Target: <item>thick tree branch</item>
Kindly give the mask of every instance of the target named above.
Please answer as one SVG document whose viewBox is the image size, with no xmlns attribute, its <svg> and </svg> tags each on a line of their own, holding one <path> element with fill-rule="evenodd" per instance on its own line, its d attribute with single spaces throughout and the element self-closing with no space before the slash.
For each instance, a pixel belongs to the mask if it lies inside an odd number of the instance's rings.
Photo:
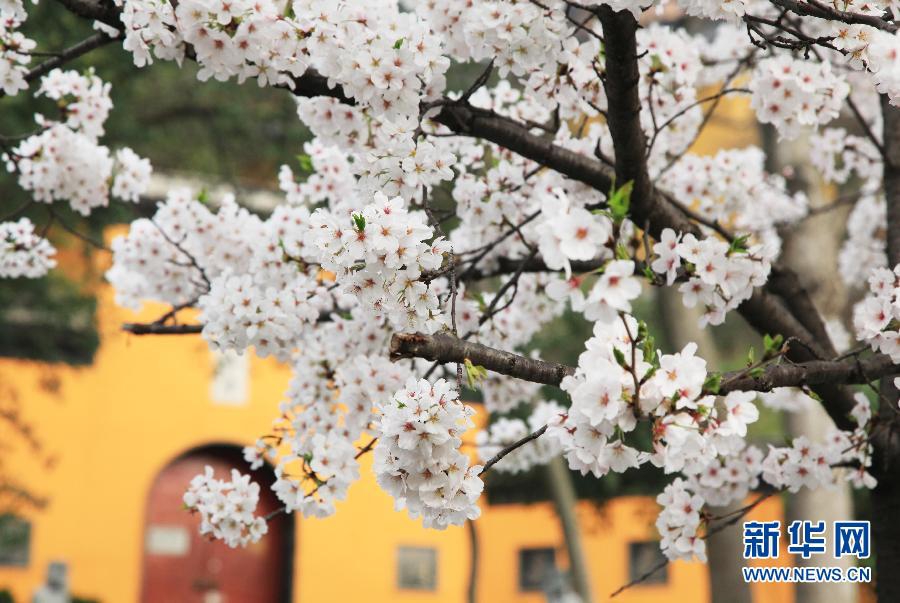
<svg viewBox="0 0 900 603">
<path fill-rule="evenodd" d="M 118 29 L 122 30 L 122 24 L 120 19 L 121 9 L 114 4 L 111 0 L 56 0 L 72 13 L 82 18 L 99 21 L 105 24 Z"/>
<path fill-rule="evenodd" d="M 415 357 L 444 363 L 463 363 L 466 359 L 491 371 L 532 382 L 557 386 L 565 376 L 573 373 L 574 369 L 565 365 L 529 358 L 513 353 L 499 350 L 480 344 L 459 339 L 449 334 L 443 333 L 428 335 L 418 334 L 393 334 L 390 345 L 390 358 L 394 361 Z"/>
<path fill-rule="evenodd" d="M 745 376 L 743 371 L 736 371 L 724 374 L 719 392 L 725 394 L 735 391 L 756 391 L 765 392 L 780 387 L 797 387 L 806 386 L 813 387 L 825 384 L 859 384 L 868 383 L 895 370 L 896 367 L 888 356 L 879 354 L 862 360 L 847 359 L 840 361 L 822 361 L 814 360 L 798 364 L 786 363 L 771 365 L 765 368 L 763 374 L 758 377 Z"/>
<path fill-rule="evenodd" d="M 769 0 L 775 5 L 786 9 L 800 16 L 809 16 L 850 24 L 860 24 L 869 26 L 893 33 L 897 31 L 898 25 L 875 15 L 870 15 L 840 10 L 832 6 L 816 0 L 809 0 L 805 2 L 797 0 Z"/>
<path fill-rule="evenodd" d="M 574 374 L 574 367 L 527 357 L 460 339 L 445 333 L 430 335 L 418 334 L 394 334 L 390 346 L 390 358 L 396 360 L 417 357 L 444 364 L 469 361 L 490 371 L 536 383 L 558 386 L 565 376 Z M 724 394 L 736 391 L 755 391 L 766 392 L 779 387 L 813 387 L 828 384 L 857 384 L 868 383 L 897 369 L 888 356 L 878 354 L 864 359 L 852 358 L 825 361 L 815 360 L 797 364 L 788 362 L 768 365 L 758 377 L 751 377 L 744 371 L 724 372 L 719 393 Z"/>
</svg>

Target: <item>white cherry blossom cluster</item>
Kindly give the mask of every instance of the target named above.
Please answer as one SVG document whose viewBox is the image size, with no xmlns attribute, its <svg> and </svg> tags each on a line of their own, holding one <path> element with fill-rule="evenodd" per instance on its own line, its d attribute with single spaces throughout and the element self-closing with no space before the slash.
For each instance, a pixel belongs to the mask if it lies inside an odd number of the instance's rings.
<svg viewBox="0 0 900 603">
<path fill-rule="evenodd" d="M 95 141 L 104 134 L 104 126 L 112 106 L 110 95 L 111 85 L 104 82 L 91 71 L 86 75 L 70 70 L 54 69 L 41 79 L 41 85 L 34 96 L 44 96 L 56 102 L 61 111 L 63 124 L 73 131 L 80 132 Z"/>
<path fill-rule="evenodd" d="M 555 270 L 565 270 L 566 278 L 570 278 L 572 273 L 570 260 L 590 260 L 595 258 L 608 259 L 612 257 L 612 251 L 608 248 L 613 228 L 612 221 L 606 216 L 594 214 L 585 208 L 571 205 L 566 195 L 561 189 L 557 189 L 554 195 L 545 197 L 540 211 L 547 218 L 535 228 L 538 236 L 538 248 L 548 267 Z"/>
<path fill-rule="evenodd" d="M 148 160 L 139 158 L 131 149 L 121 149 L 113 159 L 108 148 L 98 143 L 98 139 L 104 132 L 103 127 L 112 104 L 109 95 L 110 87 L 92 73 L 83 75 L 76 72 L 54 69 L 44 77 L 36 95 L 55 100 L 61 113 L 59 121 L 37 114 L 36 119 L 41 130 L 23 141 L 3 156 L 9 172 L 18 174 L 18 185 L 31 193 L 35 201 L 50 203 L 56 200 L 68 201 L 72 208 L 83 215 L 88 215 L 93 208 L 106 206 L 109 201 L 111 180 L 113 194 L 125 200 L 136 201 L 148 186 L 151 168 Z"/>
<path fill-rule="evenodd" d="M 109 178 L 113 170 L 113 162 L 107 147 L 97 144 L 95 140 L 60 123 L 47 123 L 48 127 L 40 133 L 28 138 L 4 156 L 9 173 L 18 173 L 18 185 L 31 193 L 37 202 L 51 203 L 57 200 L 68 201 L 74 210 L 87 216 L 95 207 L 107 206 L 109 199 Z"/>
<path fill-rule="evenodd" d="M 339 215 L 320 209 L 313 214 L 311 236 L 323 267 L 338 274 L 344 291 L 356 297 L 376 315 L 385 317 L 397 328 L 407 332 L 434 332 L 445 323 L 437 296 L 427 285 L 419 280 L 423 273 L 438 270 L 450 248 L 449 243 L 440 237 L 429 243 L 434 234 L 422 212 L 409 212 L 401 197 L 389 198 L 377 192 L 374 201 L 353 215 Z"/>
<path fill-rule="evenodd" d="M 869 433 L 871 429 L 871 404 L 863 394 L 858 392 L 851 416 L 856 425 L 853 431 L 833 429 L 822 444 L 814 443 L 804 436 L 795 437 L 790 447 L 771 447 L 761 466 L 763 479 L 777 488 L 795 492 L 804 487 L 811 489 L 832 488 L 843 481 L 849 482 L 856 488 L 874 488 L 878 482 L 868 471 L 872 461 L 872 447 L 869 441 Z"/>
<path fill-rule="evenodd" d="M 756 239 L 780 248 L 781 242 L 776 227 L 796 222 L 806 215 L 808 202 L 804 192 L 789 193 L 783 176 L 765 173 L 765 154 L 757 147 L 747 147 L 742 149 L 724 149 L 711 156 L 687 154 L 668 172 L 660 180 L 663 186 L 674 193 L 682 204 L 692 208 L 707 220 L 728 226 L 732 231 L 752 233 Z"/>
<path fill-rule="evenodd" d="M 259 464 L 267 457 L 276 467 L 278 478 L 274 488 L 289 510 L 297 510 L 305 516 L 324 517 L 334 513 L 336 502 L 345 498 L 349 485 L 358 478 L 358 457 L 366 448 L 358 450 L 352 446 L 367 431 L 373 431 L 372 422 L 378 420 L 372 408 L 389 399 L 411 374 L 406 364 L 392 363 L 381 354 L 388 335 L 383 326 L 354 316 L 355 309 L 347 319 L 336 315 L 315 329 L 303 329 L 292 364 L 294 376 L 281 406 L 282 415 L 273 424 L 272 433 L 244 451 L 248 462 Z M 312 462 L 317 458 L 325 460 L 312 467 Z"/>
<path fill-rule="evenodd" d="M 441 378 L 435 382 L 410 378 L 404 387 L 395 393 L 393 399 L 380 406 L 381 417 L 378 429 L 379 440 L 375 448 L 375 472 L 379 485 L 393 497 L 397 509 L 406 508 L 412 518 L 422 518 L 424 526 L 441 529 L 476 519 L 481 514 L 477 502 L 484 486 L 479 476 L 481 466 L 470 466 L 468 457 L 460 451 L 462 433 L 473 424 L 470 418 L 474 411 L 460 402 L 455 387 Z"/>
<path fill-rule="evenodd" d="M 6 3 L 0 10 L 0 88 L 6 96 L 13 96 L 28 88 L 28 84 L 25 78 L 28 72 L 28 65 L 31 61 L 31 52 L 36 46 L 36 42 L 26 37 L 19 31 L 25 19 L 25 11 L 21 1 L 15 0 Z"/>
<path fill-rule="evenodd" d="M 665 276 L 667 284 L 671 285 L 680 277 L 682 269 L 687 280 L 679 286 L 684 305 L 690 308 L 700 304 L 704 311 L 699 320 L 701 326 L 722 324 L 728 311 L 736 308 L 752 295 L 754 288 L 766 282 L 776 252 L 771 245 L 761 244 L 753 245 L 748 248 L 713 237 L 698 239 L 690 233 L 685 235 L 677 234 L 671 229 L 664 229 L 659 242 L 652 246 L 655 258 L 651 264 L 652 271 Z"/>
<path fill-rule="evenodd" d="M 286 194 L 287 203 L 294 205 L 318 205 L 326 203 L 334 211 L 340 213 L 344 208 L 351 209 L 358 206 L 358 198 L 351 165 L 346 154 L 340 151 L 336 146 L 323 144 L 319 138 L 305 144 L 303 149 L 306 153 L 302 158 L 309 161 L 309 166 L 313 171 L 303 182 L 297 182 L 290 166 L 282 165 L 279 174 L 279 186 Z"/>
<path fill-rule="evenodd" d="M 773 124 L 783 138 L 795 138 L 803 128 L 813 128 L 826 124 L 838 116 L 842 102 L 849 93 L 849 86 L 840 75 L 832 71 L 829 63 L 797 60 L 785 55 L 781 55 L 759 61 L 748 86 L 752 92 L 751 103 L 760 122 Z"/>
<path fill-rule="evenodd" d="M 139 219 L 132 222 L 128 235 L 116 237 L 112 242 L 113 264 L 106 276 L 116 289 L 116 303 L 137 310 L 145 300 L 155 300 L 175 306 L 193 302 L 209 289 L 208 281 L 218 277 L 228 270 L 238 274 L 249 270 L 253 251 L 264 246 L 253 245 L 263 230 L 260 219 L 237 205 L 232 198 L 223 199 L 219 211 L 214 213 L 188 189 L 176 189 L 170 192 L 165 202 L 160 203 L 152 219 Z"/>
<path fill-rule="evenodd" d="M 210 291 L 199 298 L 198 304 L 203 310 L 199 318 L 203 324 L 203 337 L 216 349 L 243 351 L 252 345 L 257 355 L 263 357 L 273 354 L 281 360 L 287 360 L 295 344 L 297 333 L 306 325 L 315 321 L 319 314 L 315 306 L 307 301 L 315 295 L 317 286 L 313 279 L 296 279 L 291 288 L 279 289 L 258 282 L 251 273 L 237 274 L 228 273 L 212 280 Z"/>
<path fill-rule="evenodd" d="M 556 61 L 562 50 L 561 40 L 567 38 L 573 27 L 565 19 L 565 4 L 556 0 L 549 3 L 553 10 L 546 11 L 533 3 L 490 1 L 474 4 L 459 0 L 453 0 L 446 2 L 418 2 L 416 10 L 427 19 L 431 27 L 442 36 L 449 53 L 461 60 L 494 60 L 502 78 L 510 73 L 522 77 L 534 71 L 555 71 Z"/>
<path fill-rule="evenodd" d="M 871 271 L 868 281 L 869 285 L 869 295 L 854 307 L 853 323 L 857 339 L 871 346 L 873 350 L 889 355 L 894 363 L 900 363 L 900 266 L 896 266 L 893 271 L 886 268 L 876 268 Z"/>
<path fill-rule="evenodd" d="M 214 78 L 219 80 L 255 78 L 260 86 L 277 85 L 294 86 L 294 80 L 313 66 L 333 84 L 338 82 L 346 93 L 378 115 L 396 119 L 407 119 L 417 113 L 420 100 L 440 94 L 445 86 L 444 75 L 450 61 L 441 54 L 440 41 L 415 14 L 400 12 L 396 2 L 388 0 L 360 4 L 343 1 L 315 0 L 294 0 L 287 9 L 273 0 L 259 2 L 188 0 L 174 7 L 158 0 L 136 0 L 122 3 L 122 20 L 126 34 L 125 47 L 134 54 L 135 63 L 140 66 L 152 61 L 151 53 L 161 59 L 182 61 L 188 46 L 192 47 L 200 67 L 198 77 L 203 80 Z"/>
<path fill-rule="evenodd" d="M 15 222 L 0 222 L 0 278 L 38 278 L 43 276 L 57 264 L 53 257 L 56 252 L 55 248 L 43 237 L 35 233 L 34 225 L 29 219 L 24 217 Z"/>
<path fill-rule="evenodd" d="M 152 172 L 152 168 L 148 159 L 139 157 L 132 149 L 126 147 L 116 151 L 115 158 L 115 174 L 111 191 L 112 195 L 125 201 L 138 202 L 142 193 L 148 189 Z"/>
<path fill-rule="evenodd" d="M 332 431 L 325 433 L 316 433 L 308 441 L 308 452 L 300 454 L 297 450 L 281 458 L 275 469 L 276 480 L 273 490 L 288 512 L 298 511 L 305 517 L 326 517 L 335 513 L 335 502 L 345 499 L 350 485 L 359 479 L 359 465 L 356 459 L 357 451 L 351 442 L 337 432 Z"/>
<path fill-rule="evenodd" d="M 663 507 L 656 521 L 656 527 L 661 537 L 660 548 L 669 560 L 696 558 L 706 562 L 706 543 L 701 532 L 702 524 L 701 511 L 704 504 L 703 498 L 689 490 L 686 483 L 680 477 L 671 482 L 657 498 L 657 503 Z"/>
<path fill-rule="evenodd" d="M 702 68 L 698 46 L 690 35 L 683 31 L 652 23 L 649 27 L 640 29 L 637 35 L 640 55 L 639 68 L 641 76 L 639 90 L 642 106 L 649 108 L 641 113 L 642 126 L 649 138 L 653 140 L 653 151 L 657 161 L 651 162 L 651 170 L 659 163 L 659 168 L 667 163 L 666 154 L 677 154 L 691 145 L 696 135 L 703 113 L 697 101 L 697 82 Z"/>
<path fill-rule="evenodd" d="M 732 22 L 738 21 L 747 11 L 747 5 L 752 3 L 742 0 L 728 0 L 723 2 L 715 0 L 678 0 L 678 5 L 683 8 L 688 15 L 699 17 L 703 17 L 716 20 L 726 20 Z"/>
<path fill-rule="evenodd" d="M 887 217 L 887 206 L 883 194 L 863 194 L 855 204 L 847 221 L 847 237 L 842 246 L 838 258 L 838 271 L 843 281 L 849 285 L 865 286 L 868 273 L 864 270 L 860 270 L 860 266 L 883 267 L 888 265 L 884 227 Z"/>
<path fill-rule="evenodd" d="M 685 482 L 689 489 L 700 496 L 707 504 L 715 506 L 725 506 L 733 502 L 745 500 L 750 491 L 758 487 L 760 474 L 762 470 L 763 452 L 755 446 L 747 446 L 743 449 L 713 458 L 705 468 L 698 473 L 687 476 Z"/>
<path fill-rule="evenodd" d="M 201 518 L 200 533 L 223 541 L 232 548 L 259 541 L 268 529 L 265 518 L 255 514 L 258 504 L 260 487 L 258 483 L 252 482 L 249 475 L 244 475 L 232 468 L 230 482 L 215 478 L 213 468 L 207 465 L 204 472 L 194 477 L 183 497 L 184 504 L 190 511 L 199 513 Z"/>
<path fill-rule="evenodd" d="M 357 163 L 359 178 L 358 185 L 362 191 L 381 192 L 389 196 L 400 196 L 406 199 L 416 199 L 423 191 L 427 192 L 442 181 L 450 180 L 455 176 L 452 167 L 457 159 L 447 149 L 450 144 L 437 139 L 432 142 L 426 140 L 414 141 L 411 132 L 387 132 L 380 128 L 376 132 L 376 148 L 366 153 L 365 160 Z"/>
<path fill-rule="evenodd" d="M 555 402 L 543 400 L 536 404 L 527 419 L 502 417 L 491 423 L 488 429 L 480 431 L 475 438 L 479 457 L 483 461 L 487 461 L 503 449 L 540 429 L 566 412 L 564 408 Z M 533 467 L 545 464 L 561 452 L 556 439 L 540 437 L 525 445 L 517 448 L 503 457 L 502 461 L 496 464 L 496 470 L 514 474 L 526 471 Z"/>
<path fill-rule="evenodd" d="M 393 363 L 383 355 L 360 355 L 340 365 L 335 372 L 336 387 L 339 394 L 338 401 L 345 409 L 343 417 L 343 427 L 350 441 L 357 439 L 364 430 L 369 430 L 376 419 L 374 412 L 375 404 L 386 402 L 397 391 L 402 388 L 409 376 L 409 369 L 405 366 Z"/>
<path fill-rule="evenodd" d="M 670 473 L 680 472 L 686 476 L 699 476 L 718 457 L 732 456 L 743 450 L 748 425 L 754 423 L 759 415 L 754 403 L 755 393 L 733 392 L 720 398 L 706 391 L 707 372 L 705 361 L 695 355 L 697 345 L 689 344 L 679 353 L 663 354 L 644 349 L 645 328 L 629 315 L 623 313 L 620 320 L 612 323 L 597 322 L 594 326 L 594 336 L 586 342 L 586 351 L 581 354 L 575 374 L 564 379 L 561 386 L 573 399 L 567 415 L 550 422 L 548 435 L 559 440 L 571 468 L 600 477 L 611 471 L 623 472 L 649 461 Z M 621 435 L 634 430 L 640 419 L 653 423 L 653 449 L 642 451 L 625 444 Z"/>
<path fill-rule="evenodd" d="M 816 153 L 810 153 L 809 159 L 812 165 L 816 167 L 827 181 L 840 184 L 847 182 L 849 178 L 855 176 L 867 182 L 873 182 L 881 177 L 882 164 L 878 150 L 869 138 L 849 133 L 843 128 L 824 128 L 810 137 L 810 147 L 815 149 Z"/>
<path fill-rule="evenodd" d="M 296 99 L 297 105 L 297 112 L 301 121 L 308 126 L 317 139 L 321 141 L 324 146 L 335 146 L 345 151 L 362 151 L 369 139 L 369 124 L 371 120 L 364 110 L 356 106 L 351 106 L 341 103 L 338 99 L 327 97 L 301 98 Z"/>
</svg>

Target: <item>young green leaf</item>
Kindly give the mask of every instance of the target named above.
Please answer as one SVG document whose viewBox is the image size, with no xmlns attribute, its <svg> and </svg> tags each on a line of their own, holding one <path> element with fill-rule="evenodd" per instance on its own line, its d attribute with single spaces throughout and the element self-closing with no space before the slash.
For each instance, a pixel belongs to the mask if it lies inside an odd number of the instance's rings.
<svg viewBox="0 0 900 603">
<path fill-rule="evenodd" d="M 703 385 L 703 390 L 712 394 L 717 394 L 720 390 L 722 379 L 722 373 L 709 373 Z"/>
<path fill-rule="evenodd" d="M 617 189 L 615 189 L 610 193 L 607 204 L 613 218 L 617 222 L 621 222 L 628 214 L 630 203 L 630 198 L 633 187 L 633 181 L 629 181 Z"/>
<path fill-rule="evenodd" d="M 475 388 L 479 382 L 487 376 L 487 371 L 483 366 L 475 365 L 466 357 L 464 364 L 467 381 L 469 388 Z"/>
</svg>

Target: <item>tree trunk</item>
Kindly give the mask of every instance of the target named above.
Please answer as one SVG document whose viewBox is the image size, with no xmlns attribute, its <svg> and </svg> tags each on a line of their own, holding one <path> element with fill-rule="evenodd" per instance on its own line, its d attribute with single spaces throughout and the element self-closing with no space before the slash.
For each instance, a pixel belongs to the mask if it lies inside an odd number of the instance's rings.
<svg viewBox="0 0 900 603">
<path fill-rule="evenodd" d="M 785 237 L 783 256 L 786 263 L 800 275 L 802 285 L 808 289 L 814 303 L 825 318 L 842 316 L 847 310 L 848 294 L 840 278 L 834 278 L 840 247 L 846 228 L 849 207 L 836 209 L 808 218 Z M 852 496 L 849 485 L 841 484 L 835 489 L 801 490 L 789 497 L 785 517 L 786 525 L 795 520 L 825 521 L 827 526 L 832 526 L 834 521 L 852 519 L 854 514 Z M 813 208 L 830 202 L 830 192 L 825 189 L 817 173 L 810 167 L 808 159 L 811 149 L 807 138 L 801 138 L 792 144 L 767 142 L 768 154 L 773 168 L 788 165 L 793 165 Z M 803 435 L 814 441 L 824 441 L 835 426 L 822 405 L 811 405 L 807 408 L 786 414 L 787 430 L 792 438 Z M 798 583 L 795 587 L 795 603 L 855 603 L 858 592 L 857 585 L 848 582 L 839 584 L 827 583 Z M 830 548 L 828 553 L 804 559 L 800 556 L 794 557 L 793 564 L 797 566 L 850 568 L 856 564 L 855 558 L 849 556 L 835 559 Z"/>
<path fill-rule="evenodd" d="M 893 384 L 893 377 L 881 379 L 880 395 L 891 404 L 881 403 L 878 415 L 879 422 L 874 439 L 876 450 L 872 471 L 878 480 L 878 486 L 870 493 L 871 511 L 872 543 L 876 562 L 874 579 L 877 598 L 880 603 L 892 603 L 900 601 L 900 426 L 900 412 L 897 401 L 900 394 Z"/>
<path fill-rule="evenodd" d="M 711 599 L 712 603 L 753 603 L 749 584 L 743 580 L 741 568 L 744 564 L 741 524 L 735 524 L 716 533 L 707 540 L 708 566 Z M 683 305 L 680 294 L 671 288 L 661 288 L 657 293 L 657 300 L 662 324 L 669 342 L 675 349 L 679 349 L 689 342 L 694 341 L 698 346 L 698 355 L 706 359 L 710 367 L 721 366 L 718 350 L 709 329 L 702 329 L 698 327 L 699 308 L 687 308 Z M 724 507 L 714 507 L 709 510 L 716 516 L 723 516 L 743 505 L 743 501 L 736 501 L 731 505 Z"/>
<path fill-rule="evenodd" d="M 890 603 L 900 600 L 900 409 L 898 405 L 898 392 L 894 385 L 892 376 L 882 377 L 880 390 L 881 398 L 873 442 L 875 449 L 872 471 L 879 482 L 871 494 L 873 547 L 876 558 L 876 590 L 879 602 Z M 882 109 L 884 125 L 883 140 L 886 156 L 884 166 L 884 185 L 887 204 L 887 223 L 886 236 L 889 267 L 893 267 L 900 263 L 900 109 L 890 106 L 882 96 Z"/>
<path fill-rule="evenodd" d="M 589 566 L 584 552 L 577 515 L 577 498 L 571 476 L 566 462 L 560 455 L 552 459 L 546 467 L 546 474 L 557 515 L 560 521 L 569 560 L 569 570 L 572 586 L 580 597 L 583 603 L 589 603 L 593 601 L 590 586 Z"/>
</svg>

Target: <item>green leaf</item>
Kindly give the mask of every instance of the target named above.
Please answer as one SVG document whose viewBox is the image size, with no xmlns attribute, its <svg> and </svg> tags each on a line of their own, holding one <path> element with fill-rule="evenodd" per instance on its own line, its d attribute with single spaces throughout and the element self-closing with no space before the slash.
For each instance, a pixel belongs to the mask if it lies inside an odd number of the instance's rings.
<svg viewBox="0 0 900 603">
<path fill-rule="evenodd" d="M 474 365 L 467 357 L 464 361 L 465 370 L 468 386 L 473 389 L 478 386 L 476 385 L 487 376 L 487 370 L 483 367 L 478 365 Z"/>
<path fill-rule="evenodd" d="M 638 323 L 638 327 L 637 340 L 640 341 L 647 339 L 649 336 L 649 330 L 646 322 L 641 319 Z"/>
<path fill-rule="evenodd" d="M 627 369 L 628 366 L 623 352 L 617 348 L 613 347 L 614 356 L 618 364 L 622 367 Z"/>
<path fill-rule="evenodd" d="M 784 340 L 783 336 L 779 334 L 772 336 L 765 334 L 763 338 L 764 348 L 766 357 L 772 357 L 780 353 Z"/>
<path fill-rule="evenodd" d="M 204 187 L 203 186 L 197 195 L 197 201 L 203 204 L 209 204 L 210 200 L 208 188 Z"/>
<path fill-rule="evenodd" d="M 364 216 L 360 213 L 355 213 L 351 215 L 357 230 L 357 231 L 362 232 L 365 230 L 366 225 L 366 221 Z"/>
<path fill-rule="evenodd" d="M 301 154 L 296 156 L 299 163 L 302 172 L 307 173 L 312 173 L 314 170 L 311 157 L 307 154 Z"/>
<path fill-rule="evenodd" d="M 617 222 L 621 222 L 628 214 L 630 203 L 630 198 L 633 187 L 633 181 L 629 181 L 620 187 L 611 191 L 607 204 L 610 209 L 613 219 Z"/>
<path fill-rule="evenodd" d="M 723 377 L 721 373 L 709 373 L 703 385 L 703 390 L 712 394 L 717 394 L 720 390 L 722 379 Z"/>
<path fill-rule="evenodd" d="M 747 366 L 753 365 L 755 361 L 755 349 L 751 346 L 748 351 L 746 365 L 747 363 Z"/>
<path fill-rule="evenodd" d="M 731 255 L 735 253 L 747 253 L 748 249 L 747 244 L 751 235 L 748 234 L 736 236 L 729 246 L 728 255 Z"/>
<path fill-rule="evenodd" d="M 393 44 L 393 49 L 398 50 L 400 49 L 404 41 L 404 40 L 403 36 L 395 41 L 394 46 Z"/>
<path fill-rule="evenodd" d="M 762 377 L 765 373 L 765 369 L 762 367 L 755 367 L 749 371 L 749 376 L 755 379 Z"/>
<path fill-rule="evenodd" d="M 656 356 L 655 342 L 653 337 L 648 335 L 648 336 L 644 338 L 641 345 L 642 347 L 642 352 L 643 360 L 651 364 L 655 364 Z"/>
</svg>

